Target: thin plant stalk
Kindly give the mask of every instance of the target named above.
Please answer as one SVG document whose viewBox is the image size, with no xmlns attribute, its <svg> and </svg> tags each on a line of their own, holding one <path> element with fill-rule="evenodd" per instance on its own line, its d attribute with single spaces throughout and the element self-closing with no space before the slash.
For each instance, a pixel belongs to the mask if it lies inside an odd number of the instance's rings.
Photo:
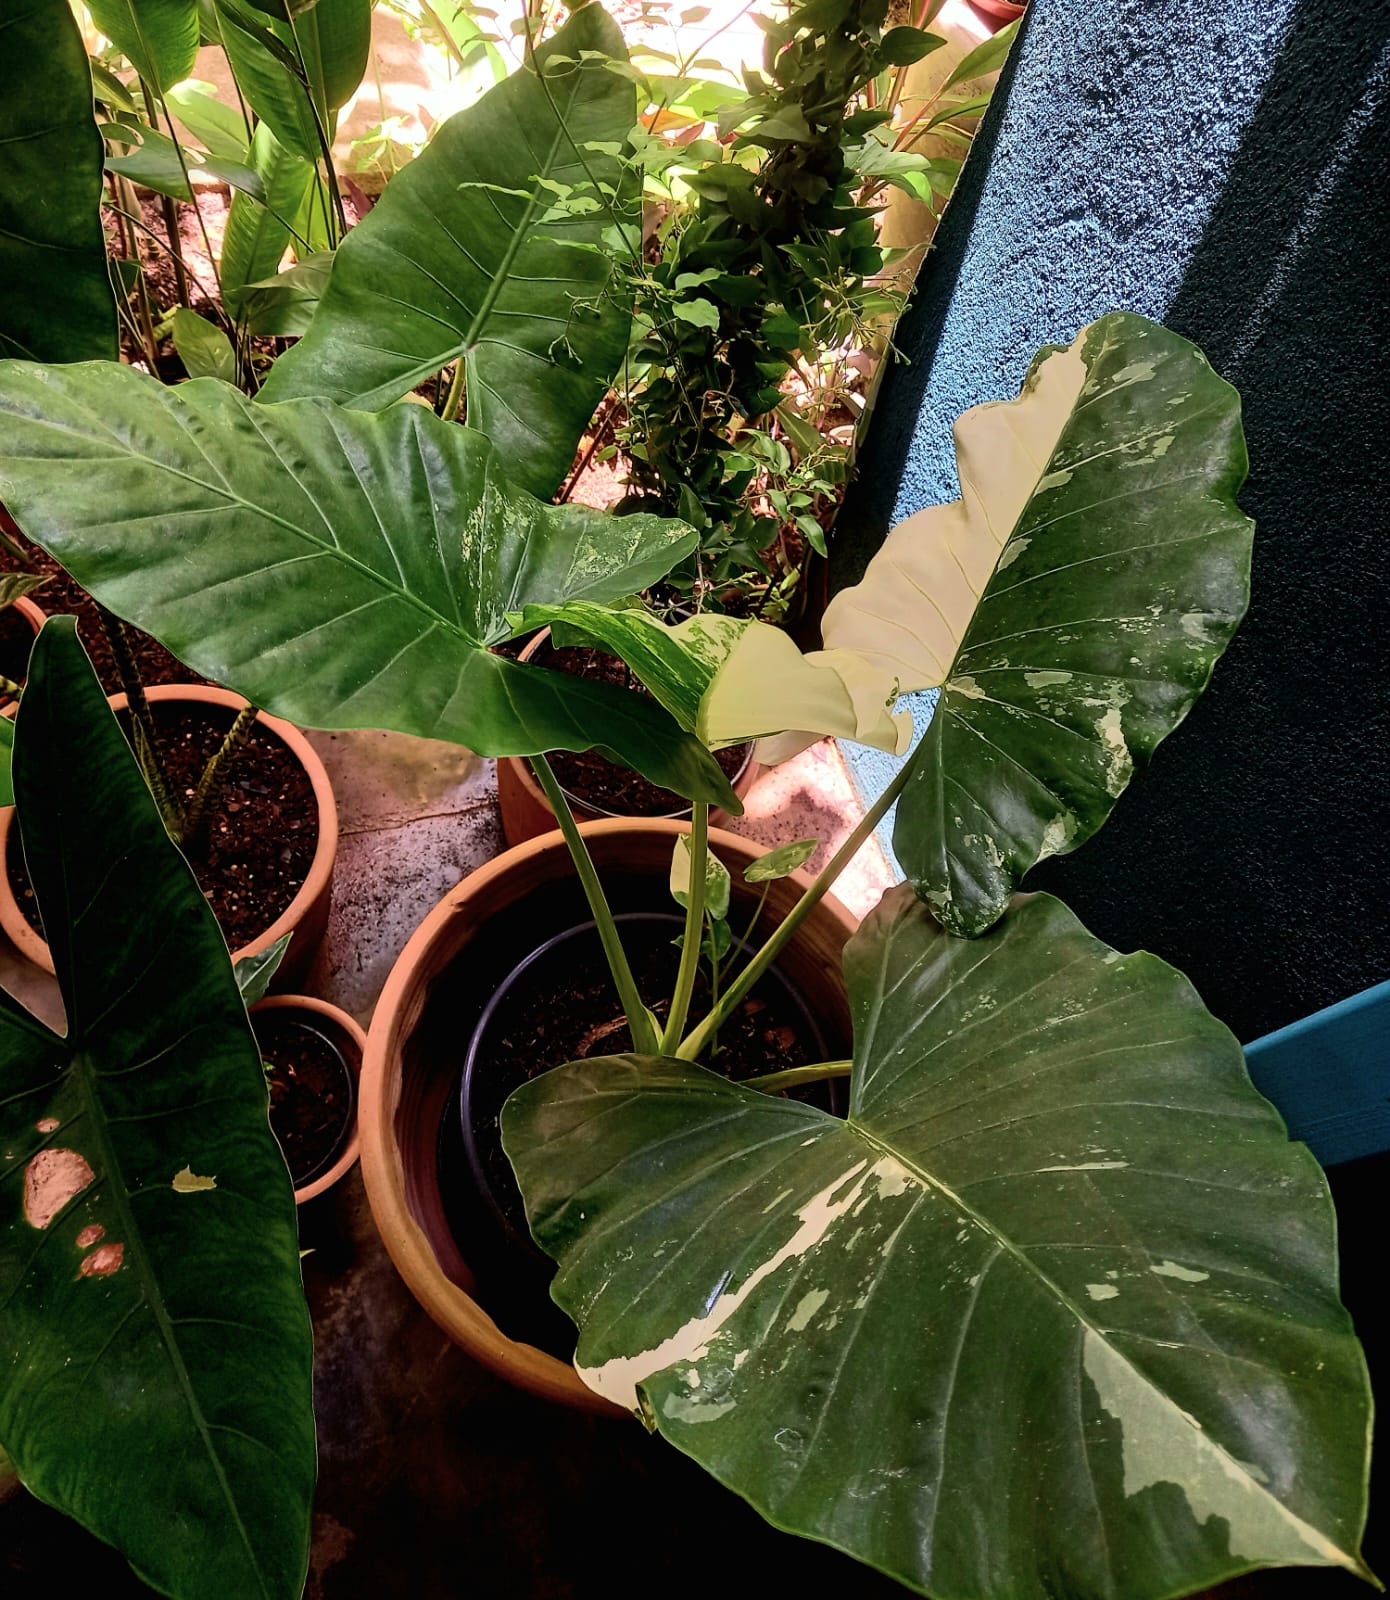
<svg viewBox="0 0 1390 1600">
<path fill-rule="evenodd" d="M 98 613 L 126 697 L 134 737 L 132 742 L 140 767 L 171 837 L 177 839 L 181 836 L 183 824 L 182 808 L 170 790 L 156 728 L 124 623 L 103 607 L 98 607 Z"/>
<path fill-rule="evenodd" d="M 819 875 L 701 1023 L 686 1036 L 674 1054 L 680 1059 L 696 1060 L 711 1038 L 773 962 L 800 925 L 829 890 L 840 874 L 877 827 L 905 786 L 911 769 L 905 763 L 879 799 L 868 811 Z"/>
<path fill-rule="evenodd" d="M 601 939 L 606 959 L 615 982 L 631 1034 L 634 1048 L 640 1054 L 658 1053 L 659 1043 L 652 1018 L 641 998 L 595 867 L 562 790 L 545 756 L 538 754 L 530 758 L 533 770 L 549 802 L 568 847 Z"/>
<path fill-rule="evenodd" d="M 336 219 L 339 243 L 348 230 L 345 210 L 339 190 L 330 137 L 310 80 L 307 63 L 293 13 L 287 8 L 286 15 L 308 105 L 312 115 L 326 173 L 324 205 L 327 213 L 329 196 L 332 201 L 334 216 L 328 219 L 330 238 L 332 234 L 332 222 Z"/>
<path fill-rule="evenodd" d="M 466 376 L 466 366 L 464 358 L 461 354 L 456 363 L 441 415 L 444 421 L 455 421 L 458 417 L 465 394 Z"/>
<path fill-rule="evenodd" d="M 218 289 L 217 295 L 209 298 L 211 311 L 224 322 L 228 321 L 221 307 L 219 263 L 201 207 L 198 192 L 192 182 L 190 170 L 183 147 L 178 137 L 176 126 L 166 101 L 160 95 L 158 104 L 162 110 L 188 192 L 211 272 Z M 179 263 L 185 271 L 180 248 Z"/>
<path fill-rule="evenodd" d="M 741 1080 L 739 1086 L 770 1094 L 778 1093 L 807 1084 L 850 1075 L 854 1062 L 850 1059 L 841 1059 L 781 1070 L 756 1077 Z"/>
<path fill-rule="evenodd" d="M 167 195 L 160 195 L 160 204 L 168 240 L 169 252 L 173 261 L 176 294 L 180 304 L 187 309 L 191 306 L 188 278 L 179 246 L 181 238 L 174 201 Z M 158 121 L 152 91 L 142 78 L 141 84 L 150 125 L 157 131 Z"/>
<path fill-rule="evenodd" d="M 668 1019 L 660 1044 L 661 1053 L 668 1054 L 678 1045 L 684 1033 L 698 969 L 705 905 L 705 864 L 708 851 L 708 803 L 695 801 L 692 810 L 692 829 L 689 839 L 690 876 L 680 961 Z"/>
<path fill-rule="evenodd" d="M 181 831 L 181 842 L 186 845 L 200 842 L 205 832 L 212 810 L 221 794 L 231 767 L 250 739 L 259 713 L 255 706 L 249 704 L 240 710 L 223 740 L 206 765 L 185 814 Z"/>
</svg>

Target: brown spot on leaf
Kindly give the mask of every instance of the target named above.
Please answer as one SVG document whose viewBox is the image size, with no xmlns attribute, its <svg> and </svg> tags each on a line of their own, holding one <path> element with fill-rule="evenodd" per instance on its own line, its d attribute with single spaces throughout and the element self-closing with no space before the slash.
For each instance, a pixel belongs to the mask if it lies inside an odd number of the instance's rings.
<svg viewBox="0 0 1390 1600">
<path fill-rule="evenodd" d="M 105 1231 L 103 1226 L 96 1224 L 91 1224 L 81 1230 L 77 1237 L 76 1244 L 79 1249 L 86 1249 L 97 1243 L 104 1237 Z"/>
<path fill-rule="evenodd" d="M 83 1277 L 112 1275 L 121 1267 L 124 1250 L 123 1243 L 118 1242 L 100 1245 L 82 1260 L 79 1270 Z"/>
<path fill-rule="evenodd" d="M 55 1131 L 60 1126 L 59 1119 L 50 1116 L 40 1119 L 36 1125 L 37 1132 L 45 1134 Z"/>
<path fill-rule="evenodd" d="M 25 1169 L 23 1208 L 26 1219 L 36 1229 L 46 1228 L 67 1203 L 95 1180 L 95 1173 L 84 1157 L 77 1152 L 66 1148 L 53 1148 L 41 1152 L 32 1158 Z"/>
</svg>

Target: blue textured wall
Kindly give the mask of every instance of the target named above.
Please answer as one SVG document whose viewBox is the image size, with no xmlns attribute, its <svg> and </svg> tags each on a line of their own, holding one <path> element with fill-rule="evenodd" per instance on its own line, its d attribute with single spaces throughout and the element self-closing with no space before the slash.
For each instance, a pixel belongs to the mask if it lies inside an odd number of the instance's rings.
<svg viewBox="0 0 1390 1600">
<path fill-rule="evenodd" d="M 1045 863 L 1028 882 L 1061 893 L 1095 932 L 1122 948 L 1150 947 L 1190 973 L 1211 1007 L 1248 1040 L 1364 988 L 1386 975 L 1390 873 L 1384 624 L 1390 433 L 1385 346 L 1390 80 L 1390 4 L 1339 0 L 1036 0 L 899 339 L 912 361 L 889 374 L 837 540 L 835 586 L 854 581 L 891 520 L 957 494 L 949 424 L 966 406 L 1015 393 L 1032 351 L 1112 308 L 1138 309 L 1196 340 L 1243 395 L 1253 474 L 1241 501 L 1257 522 L 1253 609 L 1204 698 L 1124 798 L 1106 829 L 1074 856 Z M 856 775 L 867 791 L 882 787 L 886 765 L 855 752 Z"/>
</svg>

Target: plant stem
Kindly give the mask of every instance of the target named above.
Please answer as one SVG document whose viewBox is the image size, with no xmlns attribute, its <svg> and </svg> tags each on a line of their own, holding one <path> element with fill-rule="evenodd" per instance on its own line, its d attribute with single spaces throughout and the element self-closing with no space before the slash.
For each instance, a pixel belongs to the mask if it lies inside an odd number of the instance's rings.
<svg viewBox="0 0 1390 1600">
<path fill-rule="evenodd" d="M 599 933 L 607 962 L 616 985 L 636 1051 L 640 1054 L 658 1054 L 660 1047 L 653 1021 L 639 993 L 592 859 L 563 793 L 545 756 L 538 754 L 530 758 L 533 770 L 549 802 L 570 853 Z"/>
<path fill-rule="evenodd" d="M 661 1052 L 668 1055 L 677 1047 L 684 1033 L 698 968 L 705 904 L 705 863 L 708 850 L 708 803 L 694 801 L 692 811 L 692 829 L 689 839 L 690 876 L 682 947 L 669 1018 L 660 1043 Z"/>
<path fill-rule="evenodd" d="M 911 767 L 905 762 L 877 802 L 870 808 L 827 865 L 705 1018 L 682 1042 L 675 1053 L 679 1059 L 696 1060 L 710 1039 L 769 967 L 800 925 L 825 895 L 868 837 L 872 834 L 905 786 Z"/>
<path fill-rule="evenodd" d="M 854 1063 L 849 1059 L 836 1060 L 787 1069 L 741 1081 L 740 1086 L 771 1094 L 776 1093 L 805 1084 L 850 1075 Z"/>
<path fill-rule="evenodd" d="M 206 765 L 184 817 L 181 832 L 181 843 L 189 845 L 201 840 L 213 809 L 221 795 L 230 768 L 249 740 L 258 715 L 258 708 L 249 704 L 239 711 L 223 741 Z"/>
<path fill-rule="evenodd" d="M 446 397 L 442 417 L 446 421 L 453 421 L 457 419 L 465 393 L 466 367 L 464 357 L 459 355 Z"/>
<path fill-rule="evenodd" d="M 98 607 L 98 613 L 126 697 L 134 736 L 132 742 L 138 762 L 170 835 L 176 840 L 181 837 L 183 824 L 182 806 L 171 792 L 153 719 L 124 623 L 103 607 Z"/>
</svg>

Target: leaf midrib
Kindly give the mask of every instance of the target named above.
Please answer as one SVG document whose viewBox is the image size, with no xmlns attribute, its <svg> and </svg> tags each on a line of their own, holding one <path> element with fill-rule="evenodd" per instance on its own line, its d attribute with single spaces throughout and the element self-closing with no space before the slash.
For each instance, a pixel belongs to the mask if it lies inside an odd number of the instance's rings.
<svg viewBox="0 0 1390 1600">
<path fill-rule="evenodd" d="M 91 1054 L 85 1047 L 73 1052 L 68 1070 L 76 1081 L 88 1114 L 102 1182 L 120 1221 L 120 1234 L 131 1254 L 145 1305 L 154 1322 L 167 1359 L 214 1474 L 262 1596 L 269 1600 L 271 1596 L 258 1558 L 181 1353 L 171 1318 L 145 1247 L 143 1232 L 129 1203 L 130 1193 L 125 1181 L 122 1166 L 108 1129 L 98 1089 L 99 1072 Z M 65 912 L 70 899 L 67 873 L 62 870 L 62 888 Z"/>
</svg>

